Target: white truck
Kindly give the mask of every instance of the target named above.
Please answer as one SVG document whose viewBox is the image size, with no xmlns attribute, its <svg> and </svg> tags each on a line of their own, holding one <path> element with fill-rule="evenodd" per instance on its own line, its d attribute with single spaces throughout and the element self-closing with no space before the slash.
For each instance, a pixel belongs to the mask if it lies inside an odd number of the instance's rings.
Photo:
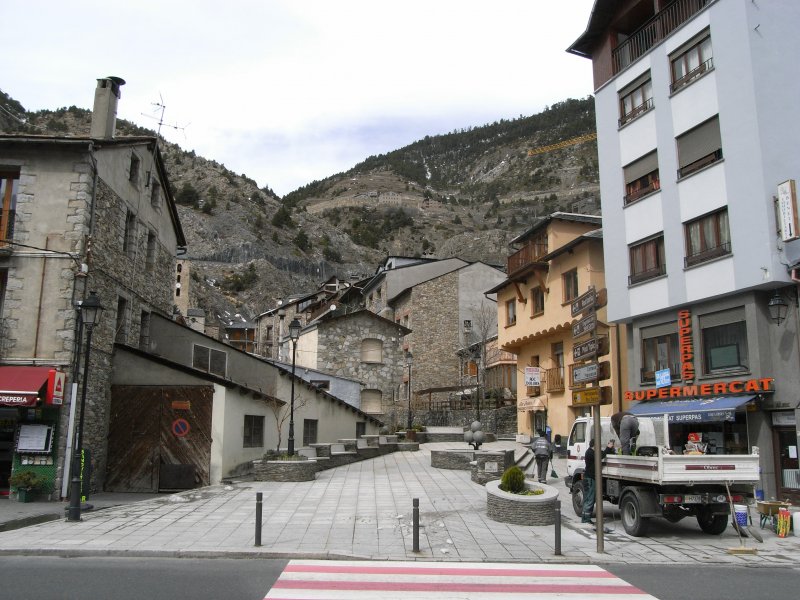
<svg viewBox="0 0 800 600">
<path fill-rule="evenodd" d="M 758 447 L 753 447 L 752 454 L 672 454 L 663 441 L 669 439 L 666 418 L 639 417 L 640 434 L 636 442 L 636 455 L 609 454 L 605 459 L 602 467 L 603 499 L 619 506 L 622 524 L 628 535 L 640 536 L 645 534 L 650 517 L 662 517 L 671 522 L 677 522 L 688 516 L 695 516 L 703 533 L 719 535 L 727 528 L 731 503 L 743 504 L 752 500 L 755 485 L 759 483 L 759 462 Z M 584 454 L 593 435 L 594 423 L 591 417 L 581 417 L 574 422 L 568 441 L 568 473 L 565 481 L 572 494 L 573 507 L 577 515 L 582 515 L 585 465 Z M 602 450 L 610 439 L 615 439 L 617 449 L 621 445 L 611 427 L 609 418 L 603 417 L 601 421 L 601 443 L 595 447 Z"/>
</svg>

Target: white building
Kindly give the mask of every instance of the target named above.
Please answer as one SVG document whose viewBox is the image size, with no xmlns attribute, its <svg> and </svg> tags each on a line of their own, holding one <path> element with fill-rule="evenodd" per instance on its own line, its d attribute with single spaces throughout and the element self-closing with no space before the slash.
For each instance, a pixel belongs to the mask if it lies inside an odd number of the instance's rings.
<svg viewBox="0 0 800 600">
<path fill-rule="evenodd" d="M 797 224 L 777 218 L 776 201 L 780 184 L 799 178 L 800 83 L 794 58 L 800 54 L 800 4 L 794 0 L 755 2 L 748 0 L 596 0 L 586 30 L 568 50 L 593 61 L 609 320 L 628 323 L 629 373 L 625 404 L 636 412 L 675 411 L 690 425 L 677 425 L 671 444 L 680 450 L 688 433 L 698 432 L 719 452 L 745 451 L 760 446 L 765 495 L 800 500 L 800 472 L 797 458 L 800 391 L 797 290 L 791 271 L 800 257 L 788 228 Z M 788 317 L 778 324 L 770 317 L 770 308 L 788 308 Z M 722 404 L 723 396 L 734 406 L 715 415 L 701 408 Z M 796 198 L 788 197 L 786 214 L 796 221 Z M 687 407 L 687 399 L 704 399 Z"/>
</svg>

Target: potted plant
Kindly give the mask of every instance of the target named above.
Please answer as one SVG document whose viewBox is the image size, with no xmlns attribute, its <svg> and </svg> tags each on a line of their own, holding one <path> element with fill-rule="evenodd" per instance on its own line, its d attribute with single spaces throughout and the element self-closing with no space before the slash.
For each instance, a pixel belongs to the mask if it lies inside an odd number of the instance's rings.
<svg viewBox="0 0 800 600">
<path fill-rule="evenodd" d="M 28 470 L 15 472 L 9 478 L 9 484 L 17 489 L 17 497 L 19 502 L 30 502 L 33 498 L 35 492 L 43 486 L 44 482 L 43 478 L 35 472 Z"/>
</svg>

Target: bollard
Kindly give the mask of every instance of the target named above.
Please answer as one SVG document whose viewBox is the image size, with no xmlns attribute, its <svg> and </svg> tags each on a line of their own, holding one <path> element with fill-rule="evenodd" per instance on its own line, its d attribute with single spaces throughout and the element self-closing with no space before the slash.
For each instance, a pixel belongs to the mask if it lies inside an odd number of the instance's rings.
<svg viewBox="0 0 800 600">
<path fill-rule="evenodd" d="M 262 492 L 257 492 L 256 497 L 255 541 L 255 546 L 260 548 L 261 544 L 262 518 L 262 514 L 263 496 Z"/>
<path fill-rule="evenodd" d="M 419 499 L 414 497 L 413 502 L 413 552 L 418 553 L 419 551 Z"/>
<path fill-rule="evenodd" d="M 555 504 L 555 537 L 554 552 L 557 556 L 561 555 L 561 503 L 559 499 L 556 499 Z"/>
</svg>

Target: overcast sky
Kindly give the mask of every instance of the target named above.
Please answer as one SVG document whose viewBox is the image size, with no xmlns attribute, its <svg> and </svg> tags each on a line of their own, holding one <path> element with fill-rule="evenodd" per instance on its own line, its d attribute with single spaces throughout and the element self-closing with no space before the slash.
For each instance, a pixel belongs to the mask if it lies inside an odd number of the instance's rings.
<svg viewBox="0 0 800 600">
<path fill-rule="evenodd" d="M 91 110 L 97 77 L 112 75 L 126 79 L 117 116 L 156 130 L 160 113 L 153 103 L 165 104 L 164 123 L 161 133 L 167 139 L 249 177 L 283 195 L 307 183 L 347 169 L 371 155 L 389 152 L 426 136 L 537 113 L 546 106 L 568 98 L 582 98 L 592 93 L 590 62 L 564 51 L 585 29 L 594 0 L 404 0 L 229 0 L 225 2 L 170 0 L 72 0 L 3 0 L 2 65 L 0 87 L 28 110 L 53 109 L 73 105 Z"/>
</svg>

